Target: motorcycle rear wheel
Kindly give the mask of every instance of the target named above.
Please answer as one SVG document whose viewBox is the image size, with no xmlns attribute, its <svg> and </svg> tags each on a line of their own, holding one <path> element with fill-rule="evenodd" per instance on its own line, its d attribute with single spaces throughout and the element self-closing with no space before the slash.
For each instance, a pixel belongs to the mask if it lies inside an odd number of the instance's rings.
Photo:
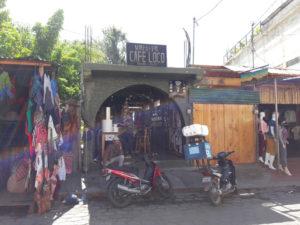
<svg viewBox="0 0 300 225">
<path fill-rule="evenodd" d="M 119 208 L 123 208 L 127 206 L 131 203 L 132 199 L 132 195 L 123 191 L 118 188 L 118 184 L 123 184 L 123 180 L 121 179 L 115 179 L 111 181 L 107 189 L 108 197 L 113 206 Z"/>
<path fill-rule="evenodd" d="M 174 193 L 173 186 L 169 179 L 166 175 L 162 173 L 161 176 L 157 177 L 156 180 L 157 192 L 158 190 L 159 195 L 163 197 L 164 198 L 169 198 L 173 197 Z"/>
<path fill-rule="evenodd" d="M 219 193 L 218 182 L 214 180 L 211 184 L 209 190 L 209 197 L 211 201 L 211 203 L 215 206 L 219 206 L 222 202 L 222 196 L 220 192 Z"/>
</svg>

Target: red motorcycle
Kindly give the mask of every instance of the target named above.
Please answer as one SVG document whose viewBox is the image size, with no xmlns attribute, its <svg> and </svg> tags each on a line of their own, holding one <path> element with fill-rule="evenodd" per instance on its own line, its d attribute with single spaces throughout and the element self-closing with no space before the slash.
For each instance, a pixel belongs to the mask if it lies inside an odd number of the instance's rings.
<svg viewBox="0 0 300 225">
<path fill-rule="evenodd" d="M 109 199 L 113 206 L 120 208 L 125 207 L 132 202 L 133 197 L 140 196 L 145 196 L 151 193 L 156 191 L 161 197 L 165 198 L 169 198 L 173 196 L 173 188 L 171 183 L 167 176 L 161 171 L 157 164 L 148 158 L 148 156 L 143 157 L 146 166 L 143 179 L 139 177 L 135 174 L 121 170 L 107 168 L 103 170 L 105 178 L 108 183 L 107 188 L 107 194 Z"/>
</svg>

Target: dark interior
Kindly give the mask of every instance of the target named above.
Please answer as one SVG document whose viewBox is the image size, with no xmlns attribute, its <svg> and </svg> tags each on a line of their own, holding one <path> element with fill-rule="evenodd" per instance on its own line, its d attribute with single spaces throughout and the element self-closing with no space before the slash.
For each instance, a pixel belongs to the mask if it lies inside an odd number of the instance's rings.
<svg viewBox="0 0 300 225">
<path fill-rule="evenodd" d="M 136 85 L 121 90 L 110 96 L 102 105 L 97 115 L 96 123 L 101 124 L 101 120 L 105 118 L 105 107 L 111 107 L 111 111 L 114 123 L 122 123 L 122 110 L 125 104 L 127 104 L 131 114 L 134 125 L 134 147 L 136 147 L 138 137 L 147 127 L 149 135 L 150 147 L 152 153 L 157 153 L 161 159 L 168 159 L 182 157 L 182 140 L 181 129 L 183 125 L 181 113 L 177 105 L 173 100 L 169 98 L 168 94 L 156 88 L 145 85 Z M 180 139 L 175 143 L 175 139 Z M 159 106 L 157 103 L 159 100 Z"/>
</svg>

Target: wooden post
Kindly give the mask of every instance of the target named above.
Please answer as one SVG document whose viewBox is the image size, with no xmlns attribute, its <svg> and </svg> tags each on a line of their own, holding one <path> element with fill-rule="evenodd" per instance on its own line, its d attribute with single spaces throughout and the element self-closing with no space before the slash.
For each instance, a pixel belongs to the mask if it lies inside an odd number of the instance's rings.
<svg viewBox="0 0 300 225">
<path fill-rule="evenodd" d="M 277 156 L 278 162 L 277 160 L 278 169 L 280 164 L 279 143 L 279 132 L 278 115 L 278 93 L 277 80 L 275 77 L 274 82 L 274 87 L 275 103 L 275 113 L 276 129 L 276 142 L 277 152 Z"/>
</svg>

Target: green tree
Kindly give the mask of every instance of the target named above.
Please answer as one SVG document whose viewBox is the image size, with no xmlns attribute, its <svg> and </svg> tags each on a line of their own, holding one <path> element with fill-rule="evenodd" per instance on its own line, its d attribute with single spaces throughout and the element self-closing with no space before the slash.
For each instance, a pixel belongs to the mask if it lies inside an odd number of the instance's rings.
<svg viewBox="0 0 300 225">
<path fill-rule="evenodd" d="M 52 54 L 51 61 L 54 62 L 58 65 L 58 73 L 59 77 L 57 78 L 59 86 L 60 94 L 61 99 L 64 101 L 70 98 L 79 98 L 80 90 L 80 79 L 81 67 L 84 60 L 84 43 L 76 41 L 74 42 L 69 42 L 65 41 L 57 44 Z"/>
<path fill-rule="evenodd" d="M 46 26 L 44 26 L 40 23 L 37 23 L 32 29 L 35 34 L 34 48 L 33 52 L 33 56 L 44 59 L 49 60 L 51 56 L 51 54 L 58 40 L 59 36 L 59 32 L 61 31 L 63 24 L 64 19 L 63 10 L 57 10 L 51 18 L 50 17 Z"/>
<path fill-rule="evenodd" d="M 19 26 L 15 26 L 9 21 L 5 21 L 7 22 L 3 22 L 0 26 L 0 55 L 3 57 L 11 57 L 16 58 L 30 56 L 32 52 L 33 44 L 33 36 L 30 31 L 30 29 L 25 27 Z"/>
<path fill-rule="evenodd" d="M 2 22 L 0 25 L 0 56 L 5 57 L 14 57 L 18 54 L 20 46 L 20 36 L 17 29 L 13 26 L 11 22 Z"/>
<path fill-rule="evenodd" d="M 57 78 L 59 86 L 61 99 L 64 101 L 70 98 L 79 98 L 80 92 L 80 76 L 83 63 L 85 59 L 85 47 L 83 42 L 79 41 L 74 41 L 72 42 L 68 41 L 58 42 L 52 54 L 51 61 L 58 65 L 58 78 Z M 92 48 L 91 55 L 92 53 L 92 63 L 104 63 L 105 59 L 104 55 L 97 44 L 95 43 Z"/>
<path fill-rule="evenodd" d="M 34 46 L 34 36 L 32 32 L 31 33 L 31 28 L 26 26 L 20 26 L 20 25 L 16 27 L 16 28 L 20 36 L 20 45 L 21 47 L 18 54 L 17 53 L 16 57 L 27 57 L 32 56 L 32 54 Z"/>
<path fill-rule="evenodd" d="M 91 63 L 104 63 L 108 60 L 106 60 L 106 56 L 104 52 L 102 50 L 102 45 L 101 41 L 97 40 L 95 40 L 92 45 L 91 52 Z"/>
<path fill-rule="evenodd" d="M 125 33 L 113 26 L 103 30 L 103 33 L 104 37 L 102 41 L 102 47 L 104 54 L 105 52 L 107 62 L 109 63 L 116 64 L 121 64 L 125 63 L 126 43 L 127 42 L 126 35 Z"/>
<path fill-rule="evenodd" d="M 0 0 L 0 26 L 4 21 L 8 21 L 9 19 L 9 14 L 7 10 L 5 10 L 6 4 L 6 0 Z"/>
<path fill-rule="evenodd" d="M 0 24 L 0 56 L 5 57 L 11 57 L 15 58 L 24 57 L 30 56 L 32 54 L 33 42 L 33 36 L 30 30 L 30 28 L 20 26 L 16 26 L 11 23 L 10 21 L 7 21 Z"/>
</svg>

